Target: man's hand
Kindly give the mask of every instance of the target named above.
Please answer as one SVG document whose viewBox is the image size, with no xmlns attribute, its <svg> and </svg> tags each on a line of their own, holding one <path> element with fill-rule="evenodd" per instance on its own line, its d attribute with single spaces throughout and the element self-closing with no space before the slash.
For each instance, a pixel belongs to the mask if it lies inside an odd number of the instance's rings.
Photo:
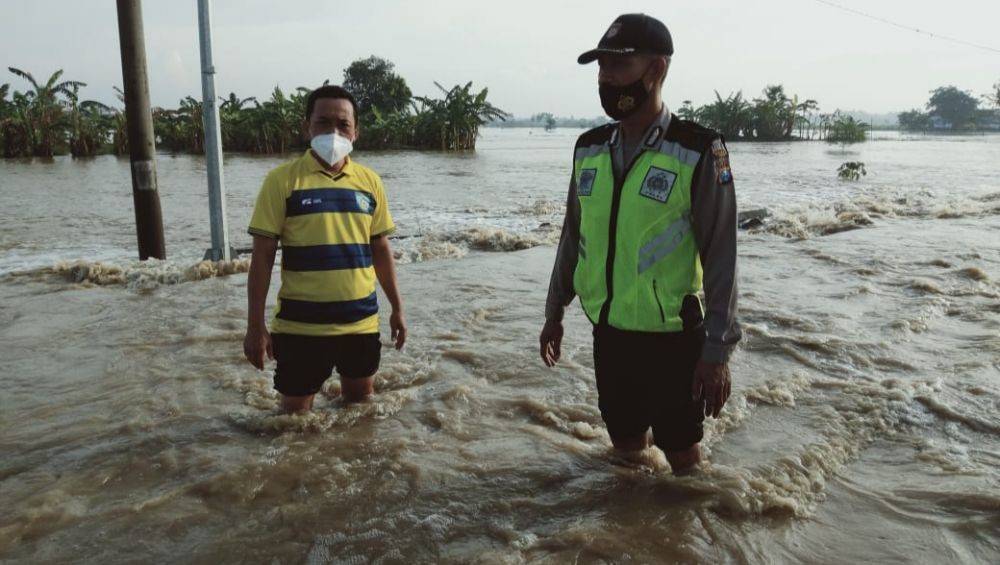
<svg viewBox="0 0 1000 565">
<path fill-rule="evenodd" d="M 692 389 L 692 396 L 694 400 L 704 400 L 705 415 L 718 418 L 725 403 L 729 397 L 731 389 L 731 378 L 727 363 L 711 363 L 700 360 L 696 363 Z"/>
<path fill-rule="evenodd" d="M 540 355 L 544 363 L 549 367 L 553 367 L 559 359 L 561 355 L 561 343 L 564 333 L 562 322 L 547 319 L 540 335 Z"/>
<path fill-rule="evenodd" d="M 407 334 L 407 328 L 403 313 L 399 310 L 394 310 L 391 315 L 390 320 L 391 339 L 393 340 L 396 350 L 402 350 L 406 340 Z"/>
<path fill-rule="evenodd" d="M 248 327 L 244 341 L 244 353 L 249 362 L 259 370 L 264 370 L 265 358 L 273 360 L 274 357 L 271 337 L 266 327 Z"/>
</svg>

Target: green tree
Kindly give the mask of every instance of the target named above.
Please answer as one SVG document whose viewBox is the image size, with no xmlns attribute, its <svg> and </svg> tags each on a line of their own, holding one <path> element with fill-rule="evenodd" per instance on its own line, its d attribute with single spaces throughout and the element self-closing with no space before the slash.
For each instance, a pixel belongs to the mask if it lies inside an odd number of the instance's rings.
<svg viewBox="0 0 1000 565">
<path fill-rule="evenodd" d="M 990 105 L 1000 110 L 1000 79 L 992 86 L 992 91 L 984 95 L 983 96 L 984 100 Z"/>
<path fill-rule="evenodd" d="M 79 101 L 79 86 L 74 84 L 71 88 L 71 93 L 69 97 L 69 111 L 70 133 L 69 148 L 71 154 L 75 157 L 93 156 L 99 152 L 106 144 L 114 126 L 113 115 L 113 109 L 99 102 L 90 100 Z"/>
<path fill-rule="evenodd" d="M 74 86 L 81 87 L 87 85 L 78 81 L 59 81 L 63 73 L 61 69 L 52 74 L 46 82 L 40 83 L 28 72 L 12 67 L 8 67 L 9 71 L 29 82 L 32 88 L 14 103 L 18 106 L 15 116 L 27 137 L 26 142 L 32 156 L 53 157 L 56 144 L 65 141 L 68 126 L 60 96 L 69 97 Z"/>
<path fill-rule="evenodd" d="M 866 134 L 869 124 L 857 120 L 853 117 L 844 115 L 837 111 L 834 115 L 826 141 L 832 143 L 839 143 L 844 145 L 866 141 Z"/>
<path fill-rule="evenodd" d="M 902 130 L 917 131 L 924 131 L 930 128 L 930 115 L 915 109 L 898 114 L 898 120 L 899 126 Z"/>
<path fill-rule="evenodd" d="M 246 151 L 250 150 L 242 145 L 248 133 L 242 126 L 245 120 L 240 119 L 246 115 L 245 109 L 249 103 L 256 103 L 256 97 L 242 98 L 231 92 L 228 98 L 220 98 L 219 113 L 223 147 L 232 150 L 241 150 Z"/>
<path fill-rule="evenodd" d="M 973 126 L 978 105 L 978 100 L 967 91 L 963 91 L 954 86 L 938 87 L 932 91 L 927 107 L 931 115 L 935 115 L 951 123 L 954 129 L 963 129 Z"/>
<path fill-rule="evenodd" d="M 817 109 L 818 105 L 816 101 L 810 99 L 800 103 L 797 96 L 791 98 L 785 93 L 783 85 L 768 85 L 763 92 L 763 97 L 754 99 L 751 111 L 752 115 L 752 126 L 755 138 L 762 140 L 783 140 L 790 139 L 794 130 L 801 120 L 805 113 Z"/>
<path fill-rule="evenodd" d="M 402 111 L 409 105 L 412 94 L 404 79 L 394 72 L 394 64 L 387 60 L 372 55 L 368 58 L 354 61 L 344 72 L 343 87 L 353 94 L 358 104 L 362 118 L 370 118 L 375 107 L 384 115 Z"/>
<path fill-rule="evenodd" d="M 697 111 L 694 107 L 691 100 L 684 100 L 682 104 L 678 110 L 677 114 L 681 119 L 693 121 L 697 121 Z"/>
<path fill-rule="evenodd" d="M 456 86 L 448 90 L 435 81 L 435 85 L 445 94 L 444 99 L 434 99 L 427 97 L 414 97 L 422 105 L 416 109 L 415 139 L 417 146 L 428 147 L 438 146 L 441 150 L 475 150 L 475 141 L 478 136 L 479 127 L 488 122 L 507 119 L 510 115 L 487 102 L 488 91 L 486 87 L 476 94 L 471 91 L 472 81 L 463 86 Z"/>
<path fill-rule="evenodd" d="M 716 130 L 723 134 L 727 139 L 736 139 L 743 136 L 751 136 L 752 120 L 751 105 L 743 97 L 742 92 L 730 93 L 725 99 L 715 90 L 716 101 L 698 108 L 694 113 L 694 119 L 706 126 Z"/>
<path fill-rule="evenodd" d="M 10 92 L 10 85 L 5 83 L 0 86 L 0 155 L 6 158 L 15 156 L 18 152 L 19 131 L 15 118 L 16 110 L 13 101 L 7 99 Z"/>
<path fill-rule="evenodd" d="M 124 155 L 128 154 L 128 141 L 127 122 L 125 113 L 122 108 L 116 108 L 112 110 L 112 149 L 115 155 Z M 116 98 L 123 107 L 125 98 L 123 90 L 116 86 L 113 88 L 116 94 Z"/>
</svg>

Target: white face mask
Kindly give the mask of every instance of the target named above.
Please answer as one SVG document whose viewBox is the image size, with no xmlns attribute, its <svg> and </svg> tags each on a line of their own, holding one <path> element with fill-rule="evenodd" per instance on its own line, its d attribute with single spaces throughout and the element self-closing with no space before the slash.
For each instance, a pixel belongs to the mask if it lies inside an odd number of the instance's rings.
<svg viewBox="0 0 1000 565">
<path fill-rule="evenodd" d="M 328 165 L 334 165 L 352 152 L 353 146 L 352 142 L 348 139 L 335 132 L 334 133 L 319 135 L 313 137 L 310 144 L 313 151 Z"/>
</svg>

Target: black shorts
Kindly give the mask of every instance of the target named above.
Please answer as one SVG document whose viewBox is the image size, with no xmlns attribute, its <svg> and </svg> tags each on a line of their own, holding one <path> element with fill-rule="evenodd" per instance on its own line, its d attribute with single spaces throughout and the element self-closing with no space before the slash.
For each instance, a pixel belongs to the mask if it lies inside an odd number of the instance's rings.
<svg viewBox="0 0 1000 565">
<path fill-rule="evenodd" d="M 287 334 L 272 334 L 273 351 L 278 364 L 274 376 L 274 388 L 284 396 L 306 396 L 316 394 L 335 368 L 340 376 L 347 379 L 364 378 L 374 375 L 379 368 L 381 349 L 379 333 L 335 336 L 311 336 Z"/>
<path fill-rule="evenodd" d="M 692 401 L 692 388 L 695 365 L 700 357 L 705 338 L 703 326 L 699 324 L 694 328 L 674 333 L 653 333 L 625 331 L 602 325 L 594 327 L 594 358 L 600 411 L 612 438 L 640 437 L 652 426 L 655 444 L 664 451 L 685 450 L 703 438 L 704 403 Z"/>
</svg>

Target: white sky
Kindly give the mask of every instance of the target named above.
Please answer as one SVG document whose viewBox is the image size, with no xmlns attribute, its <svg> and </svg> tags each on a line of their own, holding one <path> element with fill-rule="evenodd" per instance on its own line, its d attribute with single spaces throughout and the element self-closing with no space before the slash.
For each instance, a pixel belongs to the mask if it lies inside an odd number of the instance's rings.
<svg viewBox="0 0 1000 565">
<path fill-rule="evenodd" d="M 784 83 L 788 92 L 819 100 L 822 112 L 839 108 L 884 112 L 924 106 L 930 89 L 949 83 L 982 95 L 1000 78 L 1000 55 L 906 31 L 831 8 L 812 0 L 621 1 L 567 0 L 442 1 L 214 0 L 214 39 L 218 94 L 266 97 L 276 83 L 286 89 L 341 81 L 343 70 L 351 61 L 374 54 L 391 60 L 416 94 L 435 94 L 434 79 L 447 86 L 468 81 L 490 88 L 490 100 L 518 117 L 544 111 L 564 116 L 594 116 L 602 114 L 596 91 L 596 65 L 577 66 L 575 56 L 595 45 L 611 21 L 621 12 L 642 11 L 664 20 L 674 37 L 675 55 L 665 90 L 666 102 L 675 108 L 686 98 L 698 104 L 711 100 L 715 88 L 723 94 L 741 89 L 752 98 L 768 83 Z M 40 81 L 61 67 L 67 77 L 88 83 L 84 97 L 113 103 L 112 86 L 122 83 L 114 0 L 1 0 L 0 63 L 31 71 Z M 144 0 L 144 20 L 153 105 L 174 107 L 184 95 L 200 96 L 196 0 Z M 1000 49 L 1000 0 L 834 0 L 838 3 L 911 26 Z M 27 83 L 3 70 L 0 79 L 23 91 Z"/>
</svg>

